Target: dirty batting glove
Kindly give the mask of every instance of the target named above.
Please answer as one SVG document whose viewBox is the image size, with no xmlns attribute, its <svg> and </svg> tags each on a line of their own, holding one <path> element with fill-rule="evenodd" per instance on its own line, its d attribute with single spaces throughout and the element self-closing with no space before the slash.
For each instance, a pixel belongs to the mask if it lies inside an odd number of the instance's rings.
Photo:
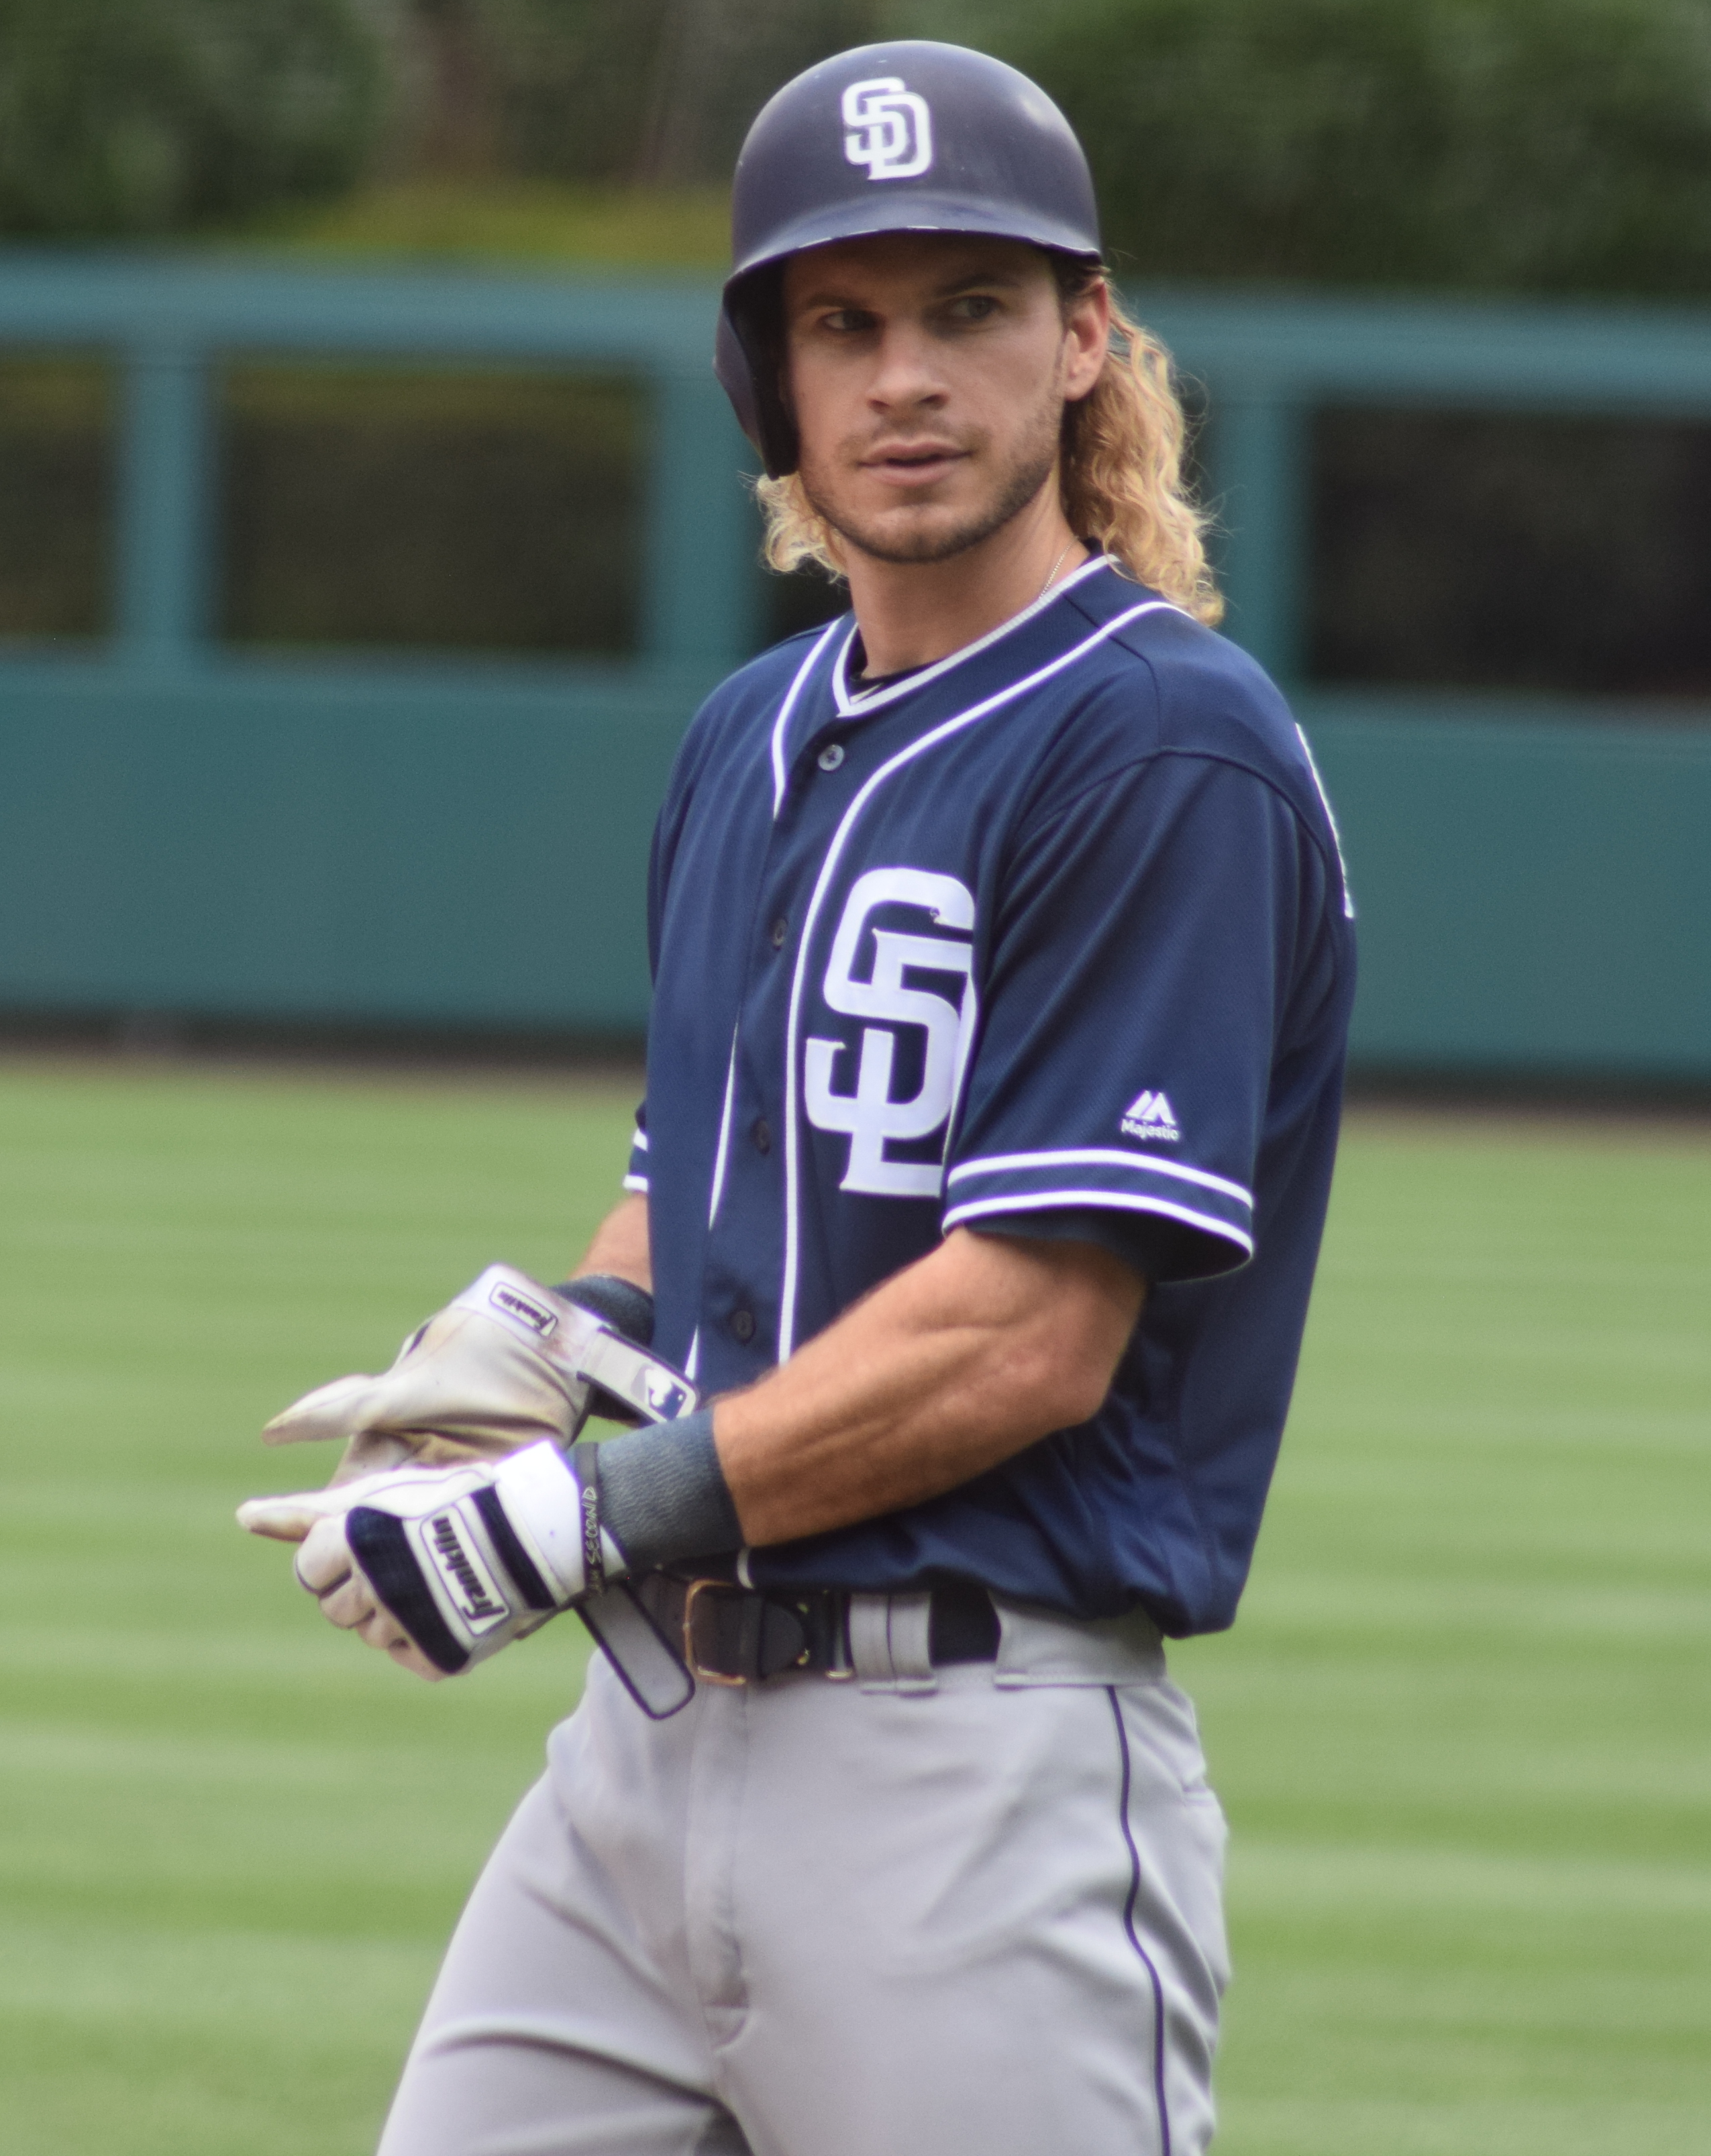
<svg viewBox="0 0 1711 2156">
<path fill-rule="evenodd" d="M 631 1283 L 603 1276 L 546 1289 L 511 1267 L 494 1265 L 408 1338 L 388 1371 L 342 1378 L 311 1391 L 272 1419 L 262 1434 L 270 1445 L 336 1438 L 346 1443 L 334 1485 L 408 1461 L 425 1466 L 496 1460 L 547 1437 L 568 1446 L 594 1409 L 645 1421 L 671 1420 L 696 1406 L 696 1394 L 682 1374 L 650 1353 L 652 1299 Z"/>
<path fill-rule="evenodd" d="M 627 1568 L 624 1553 L 599 1525 L 598 1487 L 591 1472 L 585 1484 L 555 1443 L 537 1442 L 496 1462 L 442 1468 L 408 1466 L 364 1476 L 326 1490 L 250 1500 L 239 1509 L 239 1522 L 254 1533 L 299 1543 L 295 1573 L 328 1619 L 428 1679 L 457 1674 L 492 1655 L 583 1596 L 598 1594 Z"/>
</svg>

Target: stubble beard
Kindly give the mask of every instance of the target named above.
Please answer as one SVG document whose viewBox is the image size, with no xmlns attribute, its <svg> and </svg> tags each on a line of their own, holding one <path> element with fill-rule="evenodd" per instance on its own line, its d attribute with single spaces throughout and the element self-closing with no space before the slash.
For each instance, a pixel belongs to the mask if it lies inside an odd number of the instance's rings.
<svg viewBox="0 0 1711 2156">
<path fill-rule="evenodd" d="M 948 527 L 890 535 L 877 520 L 863 517 L 838 500 L 835 488 L 825 482 L 805 458 L 799 468 L 799 481 L 811 508 L 844 542 L 871 558 L 892 564 L 926 564 L 949 560 L 982 544 L 1010 523 L 1034 501 L 1053 475 L 1059 458 L 1062 408 L 1061 395 L 1041 404 L 1035 423 L 1018 447 L 994 497 Z"/>
</svg>

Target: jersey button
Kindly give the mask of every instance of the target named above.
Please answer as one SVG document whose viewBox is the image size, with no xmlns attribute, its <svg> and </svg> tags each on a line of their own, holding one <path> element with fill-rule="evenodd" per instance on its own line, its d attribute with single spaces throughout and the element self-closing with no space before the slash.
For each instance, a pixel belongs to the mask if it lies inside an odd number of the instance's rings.
<svg viewBox="0 0 1711 2156">
<path fill-rule="evenodd" d="M 834 772 L 840 767 L 845 757 L 845 750 L 840 743 L 832 742 L 821 751 L 817 759 L 818 765 L 821 771 L 827 773 Z"/>
<path fill-rule="evenodd" d="M 731 1313 L 729 1322 L 731 1332 L 739 1343 L 746 1345 L 753 1339 L 756 1328 L 756 1322 L 753 1313 L 745 1307 L 739 1307 Z"/>
<path fill-rule="evenodd" d="M 769 1152 L 772 1144 L 772 1134 L 768 1120 L 763 1117 L 756 1120 L 752 1127 L 753 1142 L 758 1152 L 763 1155 Z"/>
<path fill-rule="evenodd" d="M 788 918 L 781 915 L 773 921 L 770 930 L 770 939 L 774 949 L 782 949 L 786 941 L 789 932 Z"/>
</svg>

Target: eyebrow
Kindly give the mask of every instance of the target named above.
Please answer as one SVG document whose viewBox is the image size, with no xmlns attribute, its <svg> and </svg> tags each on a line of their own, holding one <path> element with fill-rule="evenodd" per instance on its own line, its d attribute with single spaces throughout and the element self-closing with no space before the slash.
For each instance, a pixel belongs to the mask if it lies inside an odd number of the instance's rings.
<svg viewBox="0 0 1711 2156">
<path fill-rule="evenodd" d="M 931 296 L 937 300 L 953 299 L 971 290 L 999 288 L 1017 290 L 1023 280 L 1014 273 L 999 271 L 989 274 L 970 273 L 936 289 Z M 865 311 L 865 302 L 850 293 L 830 285 L 808 294 L 797 302 L 794 311 L 803 312 L 827 306 L 845 307 Z"/>
</svg>

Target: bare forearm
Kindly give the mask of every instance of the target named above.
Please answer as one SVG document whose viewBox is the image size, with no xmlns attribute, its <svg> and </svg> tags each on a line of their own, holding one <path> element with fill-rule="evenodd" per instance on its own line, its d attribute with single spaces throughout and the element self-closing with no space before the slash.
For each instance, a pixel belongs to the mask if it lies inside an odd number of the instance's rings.
<svg viewBox="0 0 1711 2156">
<path fill-rule="evenodd" d="M 598 1274 L 613 1274 L 650 1291 L 652 1283 L 649 1231 L 648 1200 L 640 1194 L 628 1194 L 601 1224 L 572 1277 Z"/>
<path fill-rule="evenodd" d="M 889 1281 L 758 1385 L 717 1402 L 713 1428 L 720 1460 L 748 1542 L 763 1545 L 818 1532 L 923 1501 L 963 1483 L 1055 1430 L 1085 1419 L 1097 1409 L 1139 1310 L 1143 1286 L 1122 1261 L 1091 1245 L 1035 1243 L 956 1231 L 938 1250 Z"/>
</svg>

